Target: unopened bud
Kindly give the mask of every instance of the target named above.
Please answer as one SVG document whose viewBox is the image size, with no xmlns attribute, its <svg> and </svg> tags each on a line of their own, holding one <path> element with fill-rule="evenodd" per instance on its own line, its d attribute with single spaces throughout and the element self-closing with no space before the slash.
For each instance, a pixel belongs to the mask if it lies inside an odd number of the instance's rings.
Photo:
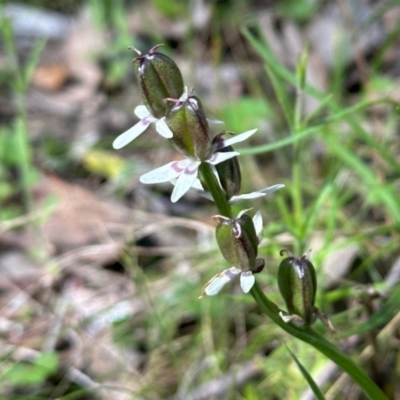
<svg viewBox="0 0 400 400">
<path fill-rule="evenodd" d="M 289 314 L 299 316 L 304 321 L 305 325 L 309 325 L 313 323 L 317 315 L 316 311 L 315 302 L 317 287 L 316 273 L 313 265 L 304 254 L 301 258 L 287 257 L 280 263 L 278 271 L 278 281 L 279 289 L 286 304 Z"/>
<path fill-rule="evenodd" d="M 241 172 L 239 163 L 237 155 L 236 157 L 231 158 L 216 165 L 216 169 L 218 174 L 221 185 L 225 192 L 228 199 L 239 194 L 241 186 Z M 227 146 L 218 150 L 220 152 L 231 152 L 235 150 L 231 146 Z M 216 136 L 213 140 L 213 144 L 218 141 L 224 140 L 221 138 L 222 134 Z"/>
<path fill-rule="evenodd" d="M 232 220 L 222 216 L 214 216 L 214 219 L 219 223 L 216 230 L 216 236 L 219 247 L 224 258 L 232 265 L 244 271 L 260 272 L 264 265 L 263 260 L 256 259 L 258 251 L 258 240 L 252 218 L 248 215 L 244 212 L 240 213 L 237 219 Z"/>
<path fill-rule="evenodd" d="M 163 45 L 157 45 L 150 50 L 147 55 L 142 55 L 138 50 L 133 49 L 140 55 L 133 60 L 135 73 L 138 81 L 143 103 L 154 117 L 161 118 L 165 116 L 171 107 L 170 103 L 165 103 L 164 99 L 169 98 L 178 98 L 183 94 L 184 90 L 183 78 L 179 69 L 175 62 L 170 57 L 156 51 L 158 47 Z"/>
<path fill-rule="evenodd" d="M 168 99 L 169 102 L 175 103 L 166 116 L 166 122 L 168 126 L 173 133 L 173 141 L 175 145 L 185 156 L 194 158 L 202 161 L 207 160 L 211 153 L 211 143 L 208 123 L 199 100 L 196 96 L 190 96 L 183 100 Z"/>
</svg>

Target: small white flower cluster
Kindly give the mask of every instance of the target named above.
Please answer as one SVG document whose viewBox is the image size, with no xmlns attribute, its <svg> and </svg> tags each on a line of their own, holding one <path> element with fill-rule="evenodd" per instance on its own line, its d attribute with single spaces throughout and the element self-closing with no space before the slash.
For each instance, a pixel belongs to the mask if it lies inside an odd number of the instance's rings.
<svg viewBox="0 0 400 400">
<path fill-rule="evenodd" d="M 175 186 L 171 195 L 171 201 L 176 202 L 187 192 L 192 188 L 198 191 L 203 196 L 212 200 L 211 194 L 205 192 L 198 178 L 198 170 L 202 161 L 191 158 L 185 158 L 178 161 L 174 161 L 147 173 L 140 177 L 140 182 L 147 184 L 152 184 L 170 182 Z M 158 119 L 151 114 L 145 105 L 140 105 L 135 108 L 134 112 L 140 121 L 128 130 L 120 135 L 114 140 L 113 145 L 114 149 L 119 149 L 125 146 L 135 139 L 147 129 L 151 123 L 155 123 L 157 132 L 162 136 L 169 139 L 173 137 L 173 133 L 166 124 L 165 117 Z M 214 173 L 218 180 L 218 175 L 215 168 L 215 165 L 241 154 L 235 151 L 227 152 L 220 152 L 221 149 L 243 141 L 247 139 L 255 133 L 258 129 L 254 129 L 227 139 L 221 140 L 213 144 L 211 153 L 208 159 L 203 161 L 212 165 Z M 236 204 L 242 201 L 258 198 L 274 192 L 285 186 L 282 184 L 278 184 L 252 193 L 234 196 L 229 201 L 230 204 Z M 187 88 L 185 90 L 179 101 L 184 101 L 188 98 Z M 215 120 L 209 122 L 216 123 L 221 123 Z"/>
<path fill-rule="evenodd" d="M 221 151 L 222 149 L 245 140 L 254 134 L 258 129 L 254 129 L 226 139 L 221 138 L 212 145 L 210 153 L 207 159 L 200 160 L 193 157 L 186 157 L 182 160 L 174 161 L 146 173 L 140 177 L 140 182 L 147 184 L 152 184 L 169 182 L 174 185 L 171 197 L 171 202 L 176 202 L 191 189 L 195 190 L 202 196 L 212 200 L 211 194 L 204 189 L 198 177 L 199 168 L 202 162 L 209 163 L 213 172 L 222 188 L 217 171 L 216 165 L 239 155 L 237 151 Z M 140 121 L 128 130 L 117 137 L 112 144 L 115 149 L 120 149 L 141 135 L 153 122 L 158 133 L 165 138 L 169 139 L 173 138 L 173 133 L 165 121 L 165 116 L 159 119 L 153 116 L 145 105 L 140 105 L 135 108 L 134 112 Z M 240 284 L 243 292 L 248 293 L 256 282 L 252 271 L 243 271 L 235 265 L 215 275 L 203 288 L 203 295 L 216 295 L 228 283 L 240 275 Z M 284 187 L 284 184 L 278 184 L 250 193 L 232 196 L 229 200 L 229 204 L 234 204 L 268 195 Z M 253 218 L 254 226 L 260 243 L 262 238 L 262 220 L 261 213 L 257 212 Z M 188 97 L 188 92 L 186 87 L 179 101 L 186 101 Z M 209 124 L 220 124 L 222 121 L 208 120 Z"/>
</svg>

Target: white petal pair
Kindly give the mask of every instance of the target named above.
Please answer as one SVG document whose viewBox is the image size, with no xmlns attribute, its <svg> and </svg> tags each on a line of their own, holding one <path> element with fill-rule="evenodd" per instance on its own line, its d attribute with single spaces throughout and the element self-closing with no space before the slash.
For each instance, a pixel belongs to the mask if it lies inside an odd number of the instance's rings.
<svg viewBox="0 0 400 400">
<path fill-rule="evenodd" d="M 171 201 L 174 202 L 178 201 L 192 186 L 197 178 L 199 167 L 202 161 L 187 158 L 179 161 L 174 161 L 147 173 L 140 177 L 140 182 L 147 184 L 151 184 L 167 182 L 177 179 L 171 197 Z M 227 152 L 225 153 L 215 153 L 207 162 L 214 165 L 227 160 L 240 154 L 236 152 Z"/>
<path fill-rule="evenodd" d="M 156 131 L 165 138 L 169 139 L 173 137 L 173 133 L 168 126 L 165 121 L 165 117 L 159 119 L 153 116 L 150 112 L 145 105 L 140 105 L 135 108 L 134 113 L 140 120 L 139 122 L 116 138 L 113 143 L 113 149 L 120 149 L 128 144 L 135 139 L 147 129 L 151 123 L 155 123 L 156 127 Z M 188 91 L 186 86 L 182 95 L 179 100 L 184 102 L 188 97 Z M 218 120 L 208 119 L 208 123 L 218 125 L 224 122 Z"/>
<path fill-rule="evenodd" d="M 198 171 L 201 161 L 187 158 L 187 159 L 172 162 L 147 173 L 140 177 L 140 182 L 147 184 L 152 184 L 173 181 L 177 178 L 171 197 L 171 201 L 174 202 L 178 201 L 196 182 Z M 239 152 L 219 152 L 218 150 L 247 139 L 257 131 L 257 128 L 226 140 L 219 141 L 213 145 L 211 154 L 208 160 L 203 161 L 212 165 L 216 165 L 222 162 L 239 155 Z"/>
<path fill-rule="evenodd" d="M 255 282 L 255 278 L 251 271 L 246 271 L 244 272 L 239 269 L 235 267 L 230 268 L 225 270 L 215 276 L 204 286 L 203 291 L 202 297 L 206 295 L 212 296 L 218 294 L 223 287 L 234 279 L 240 274 L 240 285 L 244 293 L 248 293 L 253 286 Z"/>
<path fill-rule="evenodd" d="M 135 139 L 147 129 L 151 123 L 155 123 L 156 127 L 156 131 L 162 136 L 166 138 L 172 138 L 173 134 L 167 125 L 164 118 L 158 119 L 152 115 L 149 111 L 146 106 L 140 105 L 135 108 L 134 113 L 140 120 L 139 122 L 116 138 L 113 143 L 113 149 L 119 149 L 125 146 Z"/>
</svg>

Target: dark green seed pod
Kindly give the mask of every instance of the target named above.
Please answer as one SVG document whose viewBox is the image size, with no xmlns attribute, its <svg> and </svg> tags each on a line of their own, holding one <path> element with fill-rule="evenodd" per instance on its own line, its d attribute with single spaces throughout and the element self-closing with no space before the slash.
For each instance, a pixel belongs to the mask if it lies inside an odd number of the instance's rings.
<svg viewBox="0 0 400 400">
<path fill-rule="evenodd" d="M 293 314 L 299 316 L 304 320 L 306 325 L 312 324 L 314 320 L 315 308 L 315 301 L 317 286 L 316 272 L 313 265 L 304 254 L 301 258 L 289 257 L 285 258 L 279 265 L 278 274 L 278 281 L 279 289 L 286 304 L 289 314 Z"/>
<path fill-rule="evenodd" d="M 184 90 L 183 78 L 179 69 L 175 62 L 169 57 L 161 53 L 155 52 L 160 45 L 154 47 L 145 55 L 141 55 L 133 60 L 134 69 L 138 82 L 143 103 L 155 118 L 161 118 L 165 116 L 171 107 L 171 105 L 163 100 L 167 98 L 178 98 L 183 94 Z"/>
<path fill-rule="evenodd" d="M 216 169 L 221 183 L 222 188 L 224 189 L 227 197 L 229 199 L 234 196 L 239 194 L 241 186 L 241 172 L 239 163 L 237 155 L 236 157 L 231 158 L 216 165 Z M 227 146 L 218 150 L 220 152 L 230 152 L 234 151 L 232 146 Z"/>
<path fill-rule="evenodd" d="M 215 216 L 214 219 L 219 222 L 219 223 L 216 229 L 216 239 L 222 254 L 227 261 L 232 265 L 244 271 L 252 271 L 256 269 L 259 270 L 254 272 L 259 272 L 260 262 L 256 261 L 258 250 L 258 241 L 253 222 L 250 216 L 246 214 L 241 214 L 237 219 L 233 220 L 220 216 Z"/>
<path fill-rule="evenodd" d="M 186 100 L 182 101 L 168 100 L 176 103 L 170 110 L 166 116 L 166 123 L 173 133 L 173 138 L 171 139 L 175 145 L 185 156 L 195 158 L 201 161 L 207 160 L 211 153 L 211 142 L 208 123 L 200 103 L 196 96 L 189 96 Z"/>
</svg>

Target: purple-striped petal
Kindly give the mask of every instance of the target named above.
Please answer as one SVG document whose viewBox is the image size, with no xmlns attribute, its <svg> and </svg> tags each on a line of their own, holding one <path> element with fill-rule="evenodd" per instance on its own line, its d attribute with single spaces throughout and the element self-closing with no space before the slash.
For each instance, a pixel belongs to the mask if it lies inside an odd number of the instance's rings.
<svg viewBox="0 0 400 400">
<path fill-rule="evenodd" d="M 200 161 L 193 161 L 187 160 L 191 162 L 186 167 L 177 180 L 171 196 L 171 201 L 174 203 L 178 201 L 187 191 L 189 191 L 192 185 L 197 178 L 199 165 L 200 165 Z"/>
<path fill-rule="evenodd" d="M 192 161 L 187 159 L 183 159 L 185 160 L 171 162 L 163 166 L 149 172 L 145 174 L 140 177 L 140 182 L 147 184 L 151 184 L 158 183 L 168 182 L 178 177 Z"/>
<path fill-rule="evenodd" d="M 152 116 L 150 112 L 145 105 L 139 105 L 134 109 L 134 113 L 139 119 L 143 119 L 148 117 L 152 117 L 156 119 L 156 118 Z"/>
<path fill-rule="evenodd" d="M 239 155 L 241 153 L 236 152 L 232 151 L 234 152 L 216 152 L 212 155 L 210 159 L 207 160 L 207 162 L 213 165 L 215 165 L 232 158 Z"/>
</svg>

